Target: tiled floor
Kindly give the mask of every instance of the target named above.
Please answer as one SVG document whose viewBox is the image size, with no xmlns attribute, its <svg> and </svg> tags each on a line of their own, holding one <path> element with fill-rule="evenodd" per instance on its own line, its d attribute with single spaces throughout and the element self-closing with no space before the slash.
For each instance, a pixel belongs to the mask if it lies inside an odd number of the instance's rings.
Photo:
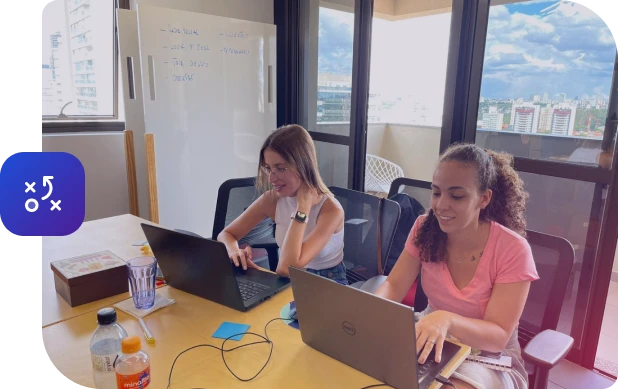
<svg viewBox="0 0 618 389">
<path fill-rule="evenodd" d="M 597 350 L 597 359 L 594 366 L 599 369 L 607 372 L 613 375 L 618 375 L 618 282 L 611 282 L 608 293 L 605 310 L 599 342 Z"/>
</svg>

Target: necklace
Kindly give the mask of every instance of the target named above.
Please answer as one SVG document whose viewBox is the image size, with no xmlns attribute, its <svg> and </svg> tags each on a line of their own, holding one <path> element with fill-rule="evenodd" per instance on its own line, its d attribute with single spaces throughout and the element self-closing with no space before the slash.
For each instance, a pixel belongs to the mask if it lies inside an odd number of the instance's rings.
<svg viewBox="0 0 618 389">
<path fill-rule="evenodd" d="M 470 261 L 473 262 L 482 257 L 484 250 L 480 252 L 480 253 L 477 258 L 474 254 L 473 254 Z M 461 257 L 458 257 L 456 260 L 457 263 L 460 264 L 464 261 L 463 260 Z"/>
</svg>

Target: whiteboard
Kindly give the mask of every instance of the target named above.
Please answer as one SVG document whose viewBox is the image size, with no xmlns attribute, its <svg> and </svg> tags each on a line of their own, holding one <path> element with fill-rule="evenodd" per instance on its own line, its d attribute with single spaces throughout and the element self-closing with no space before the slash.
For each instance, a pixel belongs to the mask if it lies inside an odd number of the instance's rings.
<svg viewBox="0 0 618 389">
<path fill-rule="evenodd" d="M 137 5 L 145 124 L 146 132 L 154 134 L 160 222 L 168 227 L 185 229 L 207 237 L 211 237 L 218 189 L 223 182 L 231 178 L 255 176 L 258 168 L 259 150 L 264 140 L 276 127 L 276 27 L 271 25 L 203 14 L 143 5 Z"/>
</svg>

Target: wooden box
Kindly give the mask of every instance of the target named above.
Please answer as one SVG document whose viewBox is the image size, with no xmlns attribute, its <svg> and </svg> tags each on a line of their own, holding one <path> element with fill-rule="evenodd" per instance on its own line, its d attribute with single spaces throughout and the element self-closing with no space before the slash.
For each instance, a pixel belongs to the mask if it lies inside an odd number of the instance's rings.
<svg viewBox="0 0 618 389">
<path fill-rule="evenodd" d="M 109 251 L 104 251 L 56 261 L 51 263 L 51 268 L 54 274 L 55 290 L 70 306 L 74 307 L 94 301 L 126 292 L 129 290 L 126 262 Z"/>
</svg>

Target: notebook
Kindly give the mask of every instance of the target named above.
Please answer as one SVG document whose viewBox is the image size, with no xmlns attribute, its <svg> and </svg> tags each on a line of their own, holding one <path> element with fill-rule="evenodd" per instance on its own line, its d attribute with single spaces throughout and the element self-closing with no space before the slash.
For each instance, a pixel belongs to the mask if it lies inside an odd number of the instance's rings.
<svg viewBox="0 0 618 389">
<path fill-rule="evenodd" d="M 512 367 L 512 361 L 511 357 L 504 355 L 500 352 L 495 353 L 482 350 L 473 349 L 469 355 L 465 360 L 479 363 L 491 369 L 503 371 L 509 371 Z"/>
</svg>

